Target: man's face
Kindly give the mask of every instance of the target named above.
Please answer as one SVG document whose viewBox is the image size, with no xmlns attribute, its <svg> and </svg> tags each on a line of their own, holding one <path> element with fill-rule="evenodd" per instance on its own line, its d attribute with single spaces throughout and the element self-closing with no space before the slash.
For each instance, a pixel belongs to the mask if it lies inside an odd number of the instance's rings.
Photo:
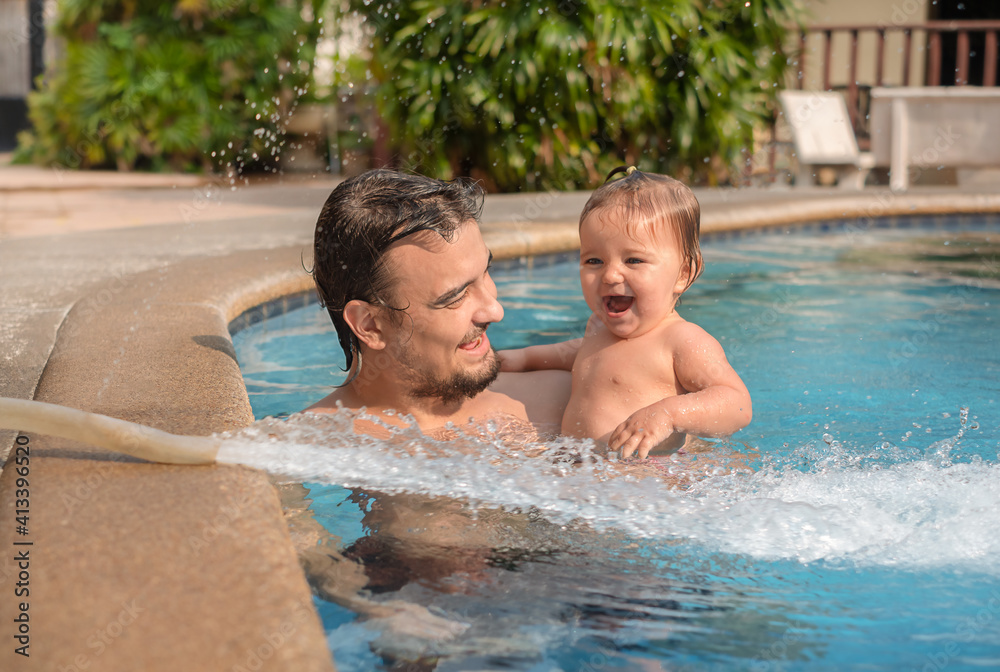
<svg viewBox="0 0 1000 672">
<path fill-rule="evenodd" d="M 388 326 L 383 327 L 388 344 L 386 350 L 399 363 L 399 377 L 409 385 L 408 395 L 417 398 L 436 398 L 448 403 L 475 396 L 487 388 L 498 376 L 500 362 L 486 334 L 486 326 L 503 318 L 503 310 L 497 300 L 496 287 L 489 274 L 491 255 L 486 247 L 477 224 L 473 221 L 461 226 L 450 244 L 434 232 L 421 232 L 396 243 L 387 253 L 388 268 L 394 279 L 391 303 L 406 310 L 390 317 Z"/>
</svg>

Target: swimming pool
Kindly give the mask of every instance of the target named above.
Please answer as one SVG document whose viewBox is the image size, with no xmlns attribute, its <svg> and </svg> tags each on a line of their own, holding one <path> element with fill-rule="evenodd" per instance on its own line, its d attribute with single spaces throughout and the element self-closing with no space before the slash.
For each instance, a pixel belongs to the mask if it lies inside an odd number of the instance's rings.
<svg viewBox="0 0 1000 672">
<path fill-rule="evenodd" d="M 446 445 L 412 459 L 374 443 L 329 448 L 343 456 L 344 480 L 310 484 L 313 514 L 346 546 L 373 547 L 380 532 L 368 517 L 374 502 L 342 487 L 449 495 L 476 502 L 478 522 L 507 541 L 447 570 L 386 580 L 384 596 L 424 604 L 471 625 L 461 637 L 425 648 L 422 669 L 608 670 L 677 668 L 762 669 L 978 669 L 1000 667 L 1000 422 L 996 307 L 1000 301 L 996 218 L 967 217 L 896 221 L 893 228 L 822 225 L 809 231 L 775 232 L 705 242 L 706 272 L 685 295 L 680 312 L 718 337 L 754 398 L 754 420 L 748 428 L 703 454 L 677 457 L 670 466 L 684 487 L 631 478 L 616 465 L 553 466 L 552 460 L 527 458 L 486 442 L 474 456 L 449 452 Z M 292 412 L 323 396 L 339 378 L 337 343 L 325 313 L 315 306 L 270 319 L 235 334 L 234 342 L 257 417 Z M 507 317 L 490 331 L 498 349 L 578 336 L 588 315 L 579 293 L 575 261 L 498 271 L 495 276 Z M 339 607 L 318 601 L 339 670 L 387 669 L 393 648 Z M 491 513 L 501 505 L 520 512 L 510 523 Z"/>
</svg>

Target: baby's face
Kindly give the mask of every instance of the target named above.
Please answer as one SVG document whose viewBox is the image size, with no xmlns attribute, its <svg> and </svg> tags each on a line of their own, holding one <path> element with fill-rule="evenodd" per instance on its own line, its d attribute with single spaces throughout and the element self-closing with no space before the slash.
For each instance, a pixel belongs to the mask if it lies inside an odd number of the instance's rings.
<svg viewBox="0 0 1000 672">
<path fill-rule="evenodd" d="M 671 316 L 678 296 L 686 289 L 689 270 L 683 259 L 676 237 L 670 234 L 653 237 L 643 228 L 631 235 L 626 234 L 620 223 L 607 210 L 592 212 L 582 223 L 580 229 L 581 244 L 580 271 L 583 295 L 588 306 L 613 334 L 621 338 L 633 338 L 643 335 Z"/>
</svg>

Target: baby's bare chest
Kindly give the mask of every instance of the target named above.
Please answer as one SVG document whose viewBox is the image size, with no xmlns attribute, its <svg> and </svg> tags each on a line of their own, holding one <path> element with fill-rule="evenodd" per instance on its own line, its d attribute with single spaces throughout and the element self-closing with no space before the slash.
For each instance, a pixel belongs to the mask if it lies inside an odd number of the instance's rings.
<svg viewBox="0 0 1000 672">
<path fill-rule="evenodd" d="M 586 340 L 578 354 L 573 373 L 574 392 L 586 390 L 589 395 L 598 394 L 606 398 L 621 394 L 633 399 L 649 397 L 657 399 L 682 393 L 675 373 L 672 350 L 661 342 L 640 339 L 626 340 L 610 340 L 594 338 Z"/>
</svg>

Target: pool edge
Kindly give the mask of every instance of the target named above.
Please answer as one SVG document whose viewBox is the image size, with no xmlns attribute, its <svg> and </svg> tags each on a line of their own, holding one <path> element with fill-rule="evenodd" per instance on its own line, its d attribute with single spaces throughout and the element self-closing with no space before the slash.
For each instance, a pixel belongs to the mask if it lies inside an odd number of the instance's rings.
<svg viewBox="0 0 1000 672">
<path fill-rule="evenodd" d="M 334 669 L 332 658 L 285 523 L 276 491 L 266 474 L 238 466 L 183 467 L 144 463 L 73 442 L 36 435 L 30 437 L 32 486 L 30 537 L 33 550 L 31 608 L 35 660 L 45 669 L 82 669 L 95 664 L 109 670 Z M 297 246 L 186 260 L 135 275 L 96 313 L 81 299 L 68 312 L 36 389 L 35 398 L 125 419 L 180 434 L 200 435 L 238 428 L 253 421 L 228 331 L 229 319 L 244 308 L 302 286 L 297 273 L 286 270 L 300 258 Z M 4 469 L 0 508 L 14 518 L 14 470 Z M 10 549 L 16 540 L 12 526 L 1 527 L 0 538 Z M 111 628 L 117 636 L 95 649 L 93 637 Z M 0 600 L 0 618 L 13 622 L 12 601 Z M 16 669 L 10 647 L 4 648 L 4 668 Z M 106 347 L 123 339 L 130 345 L 119 350 Z"/>
</svg>

